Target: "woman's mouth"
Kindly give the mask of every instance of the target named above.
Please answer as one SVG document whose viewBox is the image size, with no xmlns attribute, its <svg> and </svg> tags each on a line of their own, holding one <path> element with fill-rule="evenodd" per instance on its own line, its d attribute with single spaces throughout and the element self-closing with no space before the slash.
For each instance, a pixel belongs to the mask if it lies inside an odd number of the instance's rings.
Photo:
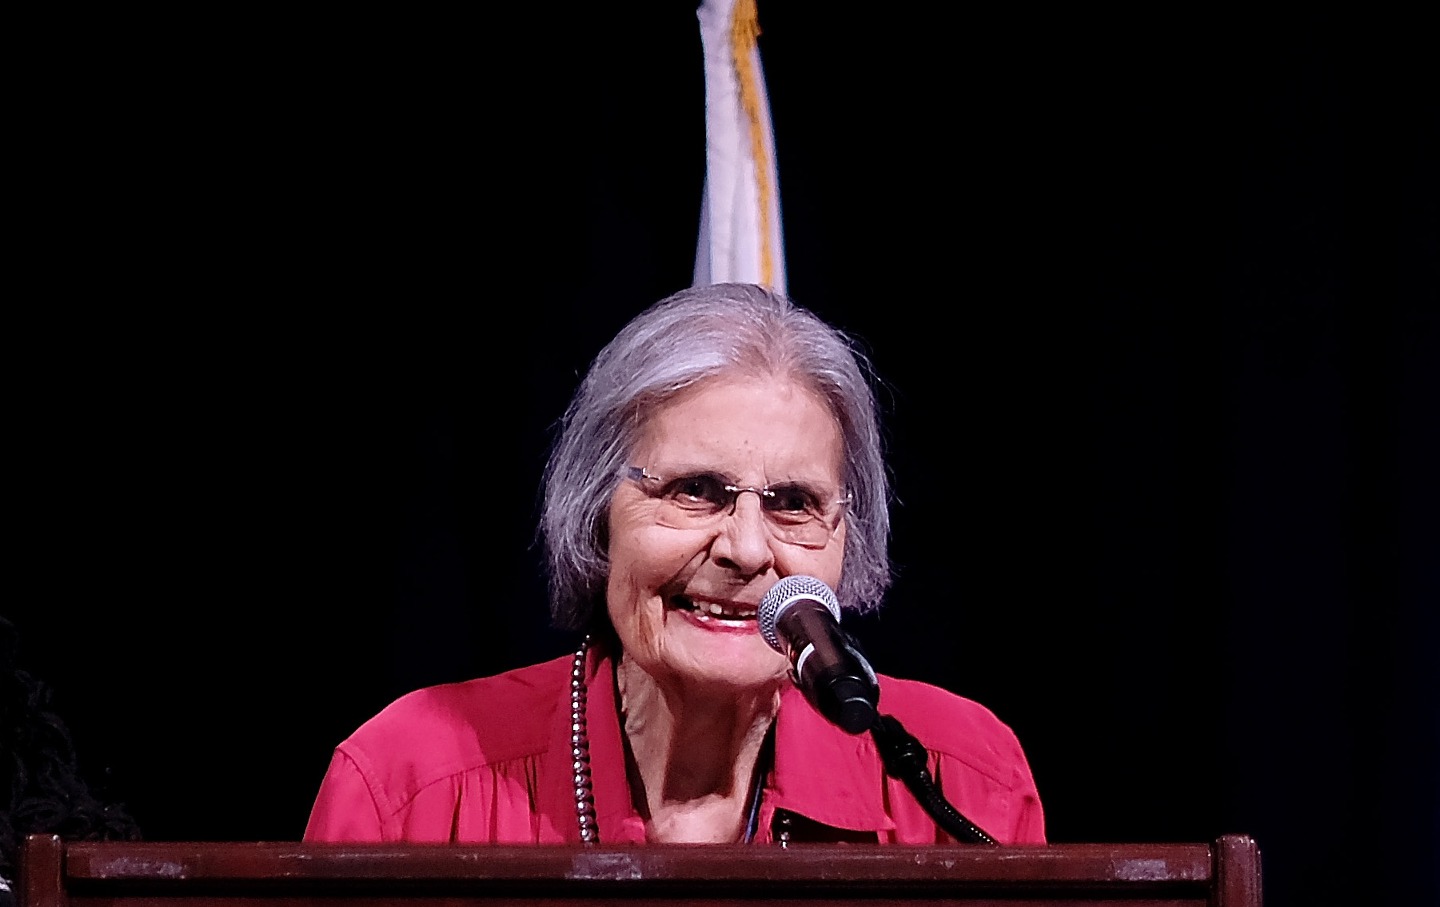
<svg viewBox="0 0 1440 907">
<path fill-rule="evenodd" d="M 668 598 L 669 608 L 686 612 L 703 622 L 711 620 L 730 621 L 755 621 L 758 607 L 754 605 L 693 599 L 688 596 L 676 594 Z"/>
</svg>

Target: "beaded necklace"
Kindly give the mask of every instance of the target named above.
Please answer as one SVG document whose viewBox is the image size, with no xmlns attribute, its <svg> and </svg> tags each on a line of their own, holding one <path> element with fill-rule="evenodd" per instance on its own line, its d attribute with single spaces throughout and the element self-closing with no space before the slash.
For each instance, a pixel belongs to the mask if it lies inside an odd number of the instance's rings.
<svg viewBox="0 0 1440 907">
<path fill-rule="evenodd" d="M 571 675 L 571 735 L 574 796 L 578 824 L 582 843 L 593 844 L 598 841 L 598 831 L 593 796 L 586 716 L 586 688 L 584 680 L 584 669 L 586 653 L 590 642 L 590 636 L 586 635 L 575 654 Z"/>
</svg>

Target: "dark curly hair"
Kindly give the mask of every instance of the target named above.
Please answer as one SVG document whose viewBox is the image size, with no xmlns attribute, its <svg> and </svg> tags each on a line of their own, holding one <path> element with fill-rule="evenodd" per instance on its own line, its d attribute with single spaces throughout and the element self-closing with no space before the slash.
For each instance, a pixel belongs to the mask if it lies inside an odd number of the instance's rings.
<svg viewBox="0 0 1440 907">
<path fill-rule="evenodd" d="M 12 622 L 0 615 L 0 769 L 4 769 L 0 785 L 0 879 L 15 880 L 24 837 L 32 833 L 55 834 L 71 840 L 140 840 L 139 825 L 122 804 L 109 802 L 81 776 L 69 727 L 53 709 L 49 685 L 21 669 L 18 662 L 18 633 Z"/>
</svg>

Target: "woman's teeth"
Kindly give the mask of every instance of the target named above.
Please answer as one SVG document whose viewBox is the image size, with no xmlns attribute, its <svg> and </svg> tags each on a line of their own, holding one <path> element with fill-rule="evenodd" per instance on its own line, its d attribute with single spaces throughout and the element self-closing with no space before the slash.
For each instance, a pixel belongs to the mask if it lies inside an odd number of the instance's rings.
<svg viewBox="0 0 1440 907">
<path fill-rule="evenodd" d="M 752 620 L 756 618 L 757 609 L 753 606 L 729 606 L 714 602 L 699 602 L 681 597 L 678 602 L 692 610 L 703 619 L 714 618 L 729 620 Z"/>
</svg>

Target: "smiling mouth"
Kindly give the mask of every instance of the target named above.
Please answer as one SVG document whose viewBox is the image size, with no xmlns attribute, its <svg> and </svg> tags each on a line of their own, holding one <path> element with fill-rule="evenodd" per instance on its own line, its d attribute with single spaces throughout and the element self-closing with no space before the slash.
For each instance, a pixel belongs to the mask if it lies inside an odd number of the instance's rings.
<svg viewBox="0 0 1440 907">
<path fill-rule="evenodd" d="M 685 595 L 675 595 L 670 597 L 669 604 L 672 608 L 689 612 L 702 620 L 714 619 L 732 621 L 752 621 L 756 619 L 758 607 L 754 605 L 747 605 L 694 600 Z"/>
</svg>

